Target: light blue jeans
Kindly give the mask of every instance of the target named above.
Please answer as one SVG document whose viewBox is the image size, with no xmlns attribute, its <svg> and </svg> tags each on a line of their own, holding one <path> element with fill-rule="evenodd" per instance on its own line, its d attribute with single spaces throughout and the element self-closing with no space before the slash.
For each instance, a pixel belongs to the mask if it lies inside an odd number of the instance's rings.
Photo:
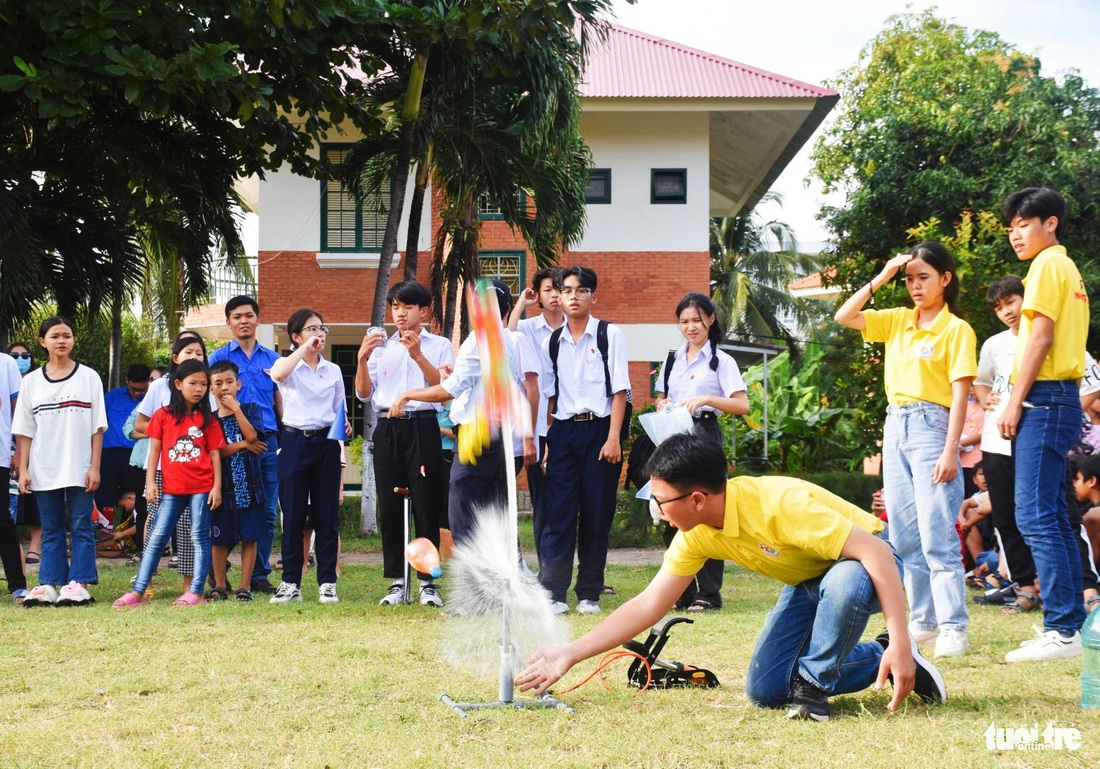
<svg viewBox="0 0 1100 769">
<path fill-rule="evenodd" d="M 211 567 L 210 527 L 211 523 L 210 509 L 207 502 L 208 494 L 175 495 L 164 493 L 160 498 L 153 529 L 148 538 L 136 580 L 133 585 L 133 592 L 144 593 L 160 560 L 164 548 L 185 506 L 190 510 L 191 518 L 190 536 L 195 552 L 190 592 L 202 595 L 205 579 Z"/>
<path fill-rule="evenodd" d="M 781 707 L 792 700 L 791 682 L 796 672 L 830 695 L 857 692 L 869 687 L 877 678 L 883 647 L 875 642 L 859 642 L 870 616 L 882 610 L 871 578 L 860 561 L 841 559 L 820 577 L 784 588 L 776 604 L 768 615 L 752 656 L 746 680 L 747 695 L 754 704 L 763 707 Z M 900 572 L 901 562 L 895 552 L 894 556 Z"/>
<path fill-rule="evenodd" d="M 968 614 L 960 540 L 954 524 L 965 493 L 961 465 L 954 480 L 945 484 L 932 481 L 935 466 L 947 442 L 949 409 L 926 401 L 888 407 L 883 440 L 883 467 L 885 502 L 889 521 L 890 538 L 904 566 L 904 583 L 910 607 L 910 627 L 914 630 L 933 630 L 937 628 L 967 629 Z"/>
</svg>

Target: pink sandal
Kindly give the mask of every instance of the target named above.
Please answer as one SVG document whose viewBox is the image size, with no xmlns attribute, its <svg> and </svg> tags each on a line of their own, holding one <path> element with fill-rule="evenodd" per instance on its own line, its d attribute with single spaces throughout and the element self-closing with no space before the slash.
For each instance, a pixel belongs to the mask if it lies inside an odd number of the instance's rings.
<svg viewBox="0 0 1100 769">
<path fill-rule="evenodd" d="M 173 602 L 172 606 L 177 607 L 189 607 L 206 603 L 206 601 L 200 596 L 191 592 L 185 593 Z"/>
<path fill-rule="evenodd" d="M 113 604 L 113 608 L 120 609 L 141 607 L 149 603 L 145 600 L 141 596 L 131 590 L 118 599 Z"/>
</svg>

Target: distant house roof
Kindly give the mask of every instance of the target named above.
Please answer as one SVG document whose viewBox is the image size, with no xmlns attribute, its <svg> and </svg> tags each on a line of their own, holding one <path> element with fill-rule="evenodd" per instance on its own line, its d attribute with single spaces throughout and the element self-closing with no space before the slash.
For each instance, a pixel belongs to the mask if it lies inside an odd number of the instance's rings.
<svg viewBox="0 0 1100 769">
<path fill-rule="evenodd" d="M 582 96 L 592 98 L 816 98 L 836 96 L 836 92 L 789 78 L 638 31 L 611 24 L 606 42 L 593 45 L 586 63 L 581 91 Z"/>
<path fill-rule="evenodd" d="M 834 301 L 848 291 L 847 287 L 833 282 L 836 275 L 836 268 L 831 266 L 820 272 L 816 272 L 788 284 L 787 288 L 790 294 L 795 297 L 828 301 Z M 824 285 L 827 279 L 830 285 Z"/>
</svg>

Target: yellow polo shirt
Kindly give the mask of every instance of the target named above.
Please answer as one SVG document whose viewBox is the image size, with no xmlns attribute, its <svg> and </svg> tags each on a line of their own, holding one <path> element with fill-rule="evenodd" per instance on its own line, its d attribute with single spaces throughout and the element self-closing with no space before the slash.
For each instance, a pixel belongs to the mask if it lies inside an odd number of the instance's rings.
<svg viewBox="0 0 1100 769">
<path fill-rule="evenodd" d="M 917 329 L 918 308 L 897 308 L 885 310 L 863 310 L 865 327 L 861 334 L 866 342 L 885 342 L 884 382 L 888 402 L 892 405 L 903 405 L 919 401 L 931 402 L 950 408 L 952 399 L 951 383 L 961 378 L 977 376 L 976 336 L 968 323 L 952 314 L 945 303 L 930 328 Z"/>
<path fill-rule="evenodd" d="M 1025 287 L 1012 381 L 1015 382 L 1031 332 L 1034 313 L 1038 312 L 1054 321 L 1054 337 L 1053 342 L 1035 380 L 1080 380 L 1084 374 L 1086 365 L 1085 354 L 1090 311 L 1087 293 L 1077 266 L 1068 256 L 1064 246 L 1056 245 L 1043 250 L 1035 257 L 1023 282 Z"/>
<path fill-rule="evenodd" d="M 877 518 L 820 487 L 795 478 L 771 476 L 758 478 L 740 477 L 727 481 L 723 528 L 700 525 L 687 532 L 678 532 L 666 552 L 661 571 L 676 576 L 693 576 L 708 559 L 731 560 L 753 571 L 791 585 L 820 576 L 837 561 L 853 526 L 857 525 L 873 534 L 883 530 L 883 523 Z"/>
</svg>

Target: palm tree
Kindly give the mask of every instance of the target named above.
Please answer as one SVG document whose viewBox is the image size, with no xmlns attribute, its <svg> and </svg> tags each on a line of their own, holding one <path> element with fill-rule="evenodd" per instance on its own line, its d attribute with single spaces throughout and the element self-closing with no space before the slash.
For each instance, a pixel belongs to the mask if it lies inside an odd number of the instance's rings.
<svg viewBox="0 0 1100 769">
<path fill-rule="evenodd" d="M 811 328 L 821 309 L 809 301 L 792 296 L 787 289 L 788 284 L 817 270 L 819 266 L 812 257 L 799 253 L 794 231 L 788 224 L 775 220 L 765 221 L 755 209 L 735 217 L 717 217 L 710 220 L 710 264 L 712 296 L 730 335 L 745 339 L 771 342 L 780 339 L 793 347 L 797 341 L 797 328 Z M 769 191 L 760 201 L 782 203 L 779 195 Z"/>
</svg>

